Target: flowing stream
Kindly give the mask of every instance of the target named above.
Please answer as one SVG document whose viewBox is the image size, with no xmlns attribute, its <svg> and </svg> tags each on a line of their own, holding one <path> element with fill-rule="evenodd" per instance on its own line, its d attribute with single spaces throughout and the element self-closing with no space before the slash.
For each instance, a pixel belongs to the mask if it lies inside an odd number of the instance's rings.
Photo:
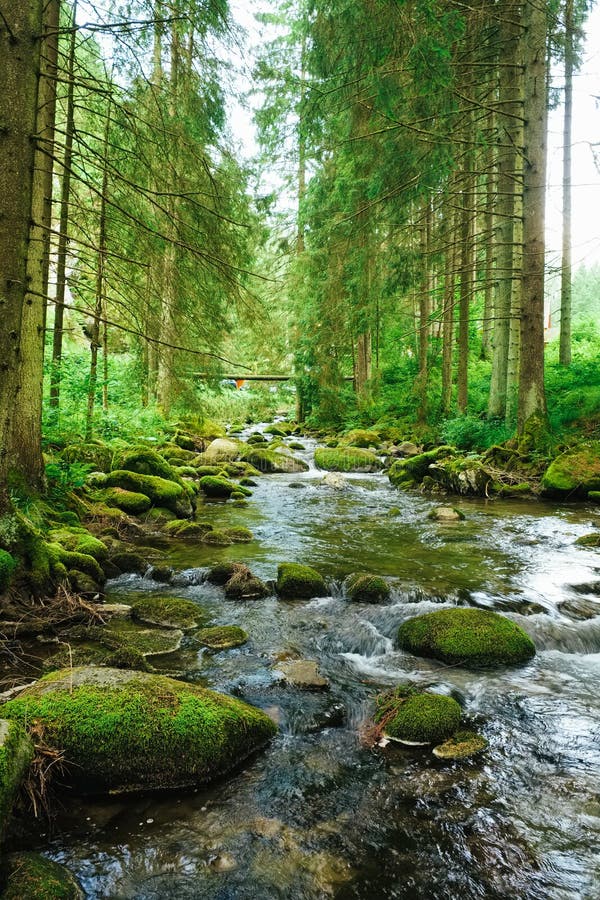
<svg viewBox="0 0 600 900">
<path fill-rule="evenodd" d="M 222 548 L 170 542 L 164 549 L 178 574 L 168 587 L 134 576 L 109 583 L 109 600 L 126 600 L 137 591 L 158 591 L 195 600 L 209 611 L 215 623 L 240 624 L 251 636 L 245 647 L 216 654 L 188 648 L 154 663 L 166 672 L 183 671 L 186 678 L 238 696 L 267 710 L 280 724 L 279 734 L 267 749 L 226 780 L 195 792 L 66 802 L 51 833 L 30 832 L 29 843 L 72 869 L 90 898 L 245 900 L 341 898 L 598 898 L 600 887 L 600 554 L 573 543 L 600 522 L 591 504 L 563 505 L 532 501 L 451 500 L 467 515 L 464 522 L 443 525 L 426 518 L 438 501 L 393 489 L 384 475 L 348 475 L 343 489 L 327 486 L 312 463 L 313 442 L 306 440 L 309 473 L 262 476 L 246 509 L 220 503 L 205 504 L 200 517 L 222 525 L 245 525 L 255 533 L 254 543 Z M 534 639 L 539 653 L 528 666 L 507 670 L 474 672 L 411 656 L 394 648 L 397 627 L 408 616 L 456 604 L 492 608 L 517 620 Z M 473 761 L 442 764 L 421 748 L 370 749 L 364 733 L 377 692 L 406 680 L 453 695 L 489 741 L 489 751 Z M 307 602 L 225 601 L 222 590 L 201 581 L 206 567 L 222 559 L 242 559 L 262 579 L 274 579 L 278 561 L 297 561 L 315 566 L 328 579 L 329 595 Z M 282 685 L 272 667 L 286 653 L 318 661 L 331 686 L 327 693 L 307 693 Z M 391 599 L 383 605 L 355 604 L 344 598 L 343 578 L 356 569 L 384 575 L 392 587 Z"/>
</svg>

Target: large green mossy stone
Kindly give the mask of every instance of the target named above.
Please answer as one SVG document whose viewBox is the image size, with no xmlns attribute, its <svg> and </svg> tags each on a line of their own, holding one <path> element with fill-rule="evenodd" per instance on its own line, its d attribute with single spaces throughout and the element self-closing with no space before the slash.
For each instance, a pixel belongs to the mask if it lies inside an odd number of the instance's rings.
<svg viewBox="0 0 600 900">
<path fill-rule="evenodd" d="M 294 563 L 281 563 L 278 567 L 276 588 L 280 597 L 290 599 L 308 599 L 318 596 L 323 596 L 328 592 L 323 578 L 316 570 L 311 567 Z"/>
<path fill-rule="evenodd" d="M 549 496 L 561 498 L 586 498 L 590 491 L 600 491 L 600 442 L 594 442 L 569 451 L 556 458 L 549 466 L 542 478 L 542 485 L 543 493 Z"/>
<path fill-rule="evenodd" d="M 244 452 L 243 459 L 260 472 L 267 473 L 293 474 L 309 470 L 309 466 L 304 460 L 278 453 L 273 450 L 259 449 L 248 447 Z"/>
<path fill-rule="evenodd" d="M 80 900 L 84 895 L 74 876 L 63 866 L 36 853 L 23 852 L 10 855 L 6 862 L 6 878 L 5 888 L 1 896 L 3 900 Z"/>
<path fill-rule="evenodd" d="M 113 508 L 117 508 L 130 515 L 140 515 L 149 510 L 152 501 L 145 494 L 126 490 L 117 487 L 113 487 L 99 493 L 98 498 L 108 506 Z"/>
<path fill-rule="evenodd" d="M 367 450 L 353 447 L 345 447 L 343 448 L 318 448 L 315 452 L 315 463 L 318 468 L 330 471 L 341 472 L 371 472 L 382 468 L 382 464 L 376 455 Z"/>
<path fill-rule="evenodd" d="M 453 456 L 456 451 L 452 446 L 444 445 L 429 451 L 414 456 L 396 460 L 389 469 L 388 476 L 391 483 L 397 487 L 408 487 L 420 483 L 427 473 L 430 466 L 443 458 Z"/>
<path fill-rule="evenodd" d="M 366 573 L 354 573 L 347 577 L 346 589 L 349 599 L 360 602 L 373 603 L 381 603 L 388 599 L 390 595 L 390 589 L 388 584 L 382 577 Z"/>
<path fill-rule="evenodd" d="M 231 697 L 163 676 L 110 668 L 90 667 L 65 670 L 47 675 L 23 693 L 0 708 L 0 714 L 6 718 L 43 728 L 45 742 L 63 752 L 73 787 L 87 793 L 110 791 L 120 792 L 182 787 L 207 782 L 236 766 L 270 739 L 276 731 L 275 725 L 263 712 Z"/>
<path fill-rule="evenodd" d="M 155 476 L 181 484 L 180 476 L 161 454 L 150 448 L 141 447 L 131 449 L 115 455 L 112 466 L 116 470 L 126 470 L 145 475 Z"/>
<path fill-rule="evenodd" d="M 398 633 L 399 646 L 417 655 L 437 659 L 447 663 L 468 666 L 493 666 L 523 663 L 535 656 L 535 645 L 523 629 L 512 621 L 492 611 L 468 608 L 458 608 L 434 612 L 408 619 L 400 627 Z"/>
<path fill-rule="evenodd" d="M 380 725 L 385 736 L 392 739 L 409 743 L 438 743 L 447 739 L 458 729 L 461 717 L 461 708 L 455 700 L 446 696 L 425 692 L 420 692 L 408 687 L 401 687 L 379 696 L 376 700 L 377 708 L 375 720 Z"/>
<path fill-rule="evenodd" d="M 0 841 L 2 840 L 18 789 L 33 757 L 33 745 L 23 726 L 17 722 L 7 720 L 0 718 Z"/>
<path fill-rule="evenodd" d="M 114 470 L 107 476 L 107 487 L 118 487 L 125 490 L 146 495 L 151 501 L 153 505 L 169 509 L 178 516 L 185 517 L 191 515 L 192 509 L 189 497 L 186 490 L 181 484 L 156 476 L 142 474 L 124 470 Z"/>
<path fill-rule="evenodd" d="M 239 486 L 225 477 L 214 475 L 205 475 L 200 480 L 199 484 L 201 489 L 207 497 L 227 499 L 235 492 L 239 490 Z"/>
<path fill-rule="evenodd" d="M 378 433 L 373 431 L 362 429 L 355 429 L 342 436 L 340 443 L 346 445 L 359 448 L 367 448 L 371 446 L 377 447 L 380 443 L 380 438 Z"/>
</svg>

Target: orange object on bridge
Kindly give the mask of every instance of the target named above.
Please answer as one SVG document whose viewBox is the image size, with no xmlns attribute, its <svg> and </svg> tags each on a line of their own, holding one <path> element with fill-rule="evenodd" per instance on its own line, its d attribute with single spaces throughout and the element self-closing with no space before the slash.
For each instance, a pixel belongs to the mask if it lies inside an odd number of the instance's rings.
<svg viewBox="0 0 600 900">
<path fill-rule="evenodd" d="M 235 379 L 236 387 L 239 390 L 245 383 L 245 379 L 237 378 L 239 379 Z"/>
</svg>

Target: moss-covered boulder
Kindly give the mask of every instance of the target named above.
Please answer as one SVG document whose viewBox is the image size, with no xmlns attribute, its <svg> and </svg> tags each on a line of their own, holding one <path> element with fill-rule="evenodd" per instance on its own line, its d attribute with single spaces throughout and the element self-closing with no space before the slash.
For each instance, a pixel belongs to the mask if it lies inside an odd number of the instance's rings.
<svg viewBox="0 0 600 900">
<path fill-rule="evenodd" d="M 414 486 L 420 483 L 427 474 L 430 466 L 441 459 L 454 456 L 456 451 L 450 446 L 445 445 L 417 455 L 396 460 L 389 469 L 388 476 L 391 483 L 395 486 L 401 488 Z"/>
<path fill-rule="evenodd" d="M 105 444 L 99 441 L 92 441 L 88 442 L 68 444 L 61 453 L 60 456 L 63 461 L 70 464 L 77 463 L 92 466 L 95 471 L 105 473 L 110 471 L 113 454 L 113 450 Z"/>
<path fill-rule="evenodd" d="M 254 536 L 251 530 L 241 526 L 234 527 L 225 529 L 225 533 L 233 543 L 249 543 L 254 540 Z"/>
<path fill-rule="evenodd" d="M 126 470 L 140 474 L 159 477 L 169 481 L 180 483 L 179 475 L 160 453 L 150 448 L 144 447 L 137 447 L 115 455 L 112 467 L 116 470 Z"/>
<path fill-rule="evenodd" d="M 229 561 L 225 561 L 216 564 L 210 568 L 206 575 L 206 580 L 210 583 L 217 585 L 225 585 L 230 578 L 237 572 L 241 570 L 250 574 L 249 568 L 243 564 Z"/>
<path fill-rule="evenodd" d="M 242 564 L 237 564 L 231 575 L 225 582 L 225 595 L 228 599 L 241 600 L 255 600 L 260 599 L 266 596 L 270 593 L 269 589 L 265 583 L 251 572 L 248 567 Z"/>
<path fill-rule="evenodd" d="M 382 577 L 366 573 L 353 573 L 346 579 L 346 591 L 348 598 L 354 601 L 370 603 L 381 603 L 388 599 L 390 595 L 390 589 L 388 584 Z"/>
<path fill-rule="evenodd" d="M 285 562 L 278 565 L 276 589 L 279 596 L 285 599 L 309 599 L 313 597 L 326 595 L 327 591 L 324 579 L 316 570 L 311 567 L 291 562 Z"/>
<path fill-rule="evenodd" d="M 198 686 L 157 675 L 106 668 L 89 667 L 66 670 L 48 675 L 0 709 L 2 716 L 42 730 L 46 743 L 63 752 L 73 786 L 86 792 L 147 790 L 189 786 L 210 781 L 238 764 L 273 737 L 276 727 L 263 712 L 235 699 Z"/>
<path fill-rule="evenodd" d="M 142 493 L 125 490 L 117 487 L 113 487 L 100 492 L 96 495 L 97 499 L 104 503 L 110 507 L 118 508 L 129 515 L 138 516 L 148 511 L 151 505 L 151 501 L 149 497 Z"/>
<path fill-rule="evenodd" d="M 581 536 L 575 540 L 575 544 L 586 547 L 599 548 L 600 546 L 600 531 L 594 532 Z"/>
<path fill-rule="evenodd" d="M 336 472 L 373 472 L 382 468 L 382 464 L 376 455 L 367 450 L 348 446 L 335 448 L 318 448 L 315 452 L 315 463 L 318 468 Z"/>
<path fill-rule="evenodd" d="M 239 491 L 240 487 L 235 483 L 224 477 L 216 475 L 205 475 L 200 480 L 199 484 L 201 489 L 208 498 L 228 499 L 232 493 Z"/>
<path fill-rule="evenodd" d="M 9 856 L 6 861 L 6 879 L 1 900 L 82 900 L 84 894 L 76 879 L 67 868 L 36 853 L 30 852 L 21 852 Z"/>
<path fill-rule="evenodd" d="M 349 446 L 360 448 L 367 448 L 372 446 L 377 447 L 380 443 L 380 438 L 378 433 L 374 431 L 363 429 L 353 429 L 342 437 L 340 443 Z"/>
<path fill-rule="evenodd" d="M 238 626 L 230 625 L 224 626 L 213 626 L 200 629 L 196 632 L 195 637 L 200 643 L 210 649 L 217 651 L 231 649 L 242 645 L 246 643 L 248 639 L 248 635 L 243 629 Z"/>
<path fill-rule="evenodd" d="M 272 450 L 257 449 L 250 447 L 244 451 L 243 457 L 245 461 L 249 463 L 260 472 L 267 473 L 277 473 L 290 474 L 307 471 L 309 470 L 309 466 L 304 460 L 291 456 L 287 456 Z"/>
<path fill-rule="evenodd" d="M 492 611 L 470 608 L 456 608 L 437 611 L 408 619 L 399 627 L 398 640 L 400 647 L 417 655 L 438 659 L 449 664 L 480 667 L 508 665 L 523 663 L 535 656 L 535 645 L 523 629 L 512 621 Z"/>
<path fill-rule="evenodd" d="M 590 442 L 560 455 L 550 465 L 542 477 L 542 490 L 545 495 L 560 498 L 587 498 L 589 491 L 600 491 L 600 442 Z"/>
<path fill-rule="evenodd" d="M 135 620 L 167 628 L 186 630 L 192 629 L 206 623 L 208 615 L 199 605 L 190 600 L 174 597 L 150 594 L 139 597 L 132 605 L 131 614 Z"/>
<path fill-rule="evenodd" d="M 228 546 L 234 543 L 225 530 L 218 529 L 214 529 L 203 534 L 202 541 L 204 543 L 213 546 Z"/>
<path fill-rule="evenodd" d="M 494 481 L 494 476 L 487 466 L 479 459 L 472 457 L 444 459 L 430 465 L 427 470 L 427 476 L 433 482 L 432 486 L 436 489 L 440 487 L 449 492 L 461 495 L 486 496 L 493 489 Z"/>
<path fill-rule="evenodd" d="M 107 486 L 121 488 L 127 491 L 144 494 L 150 499 L 153 505 L 166 508 L 182 518 L 186 518 L 192 515 L 192 507 L 189 495 L 185 487 L 175 481 L 156 476 L 142 474 L 125 470 L 115 470 L 110 473 L 107 479 Z"/>
<path fill-rule="evenodd" d="M 215 461 L 224 462 L 237 460 L 240 455 L 241 446 L 238 442 L 223 438 L 217 438 L 209 444 L 203 454 L 205 459 L 209 461 Z"/>
<path fill-rule="evenodd" d="M 208 532 L 214 529 L 210 523 L 204 522 L 199 522 L 175 519 L 165 525 L 165 530 L 168 534 L 176 536 L 180 538 L 193 538 L 200 539 Z"/>
<path fill-rule="evenodd" d="M 50 531 L 49 535 L 51 542 L 60 544 L 64 550 L 91 556 L 97 561 L 101 562 L 107 558 L 108 554 L 108 550 L 106 544 L 92 535 L 85 528 L 63 528 Z"/>
<path fill-rule="evenodd" d="M 19 788 L 33 758 L 33 745 L 24 728 L 20 723 L 0 718 L 0 842 L 2 841 L 7 823 Z"/>
<path fill-rule="evenodd" d="M 133 551 L 129 551 L 125 550 L 112 554 L 110 558 L 110 564 L 116 568 L 121 573 L 134 573 L 144 575 L 149 567 L 148 561 L 140 554 Z"/>
<path fill-rule="evenodd" d="M 453 507 L 445 506 L 441 506 L 433 509 L 428 515 L 428 519 L 444 523 L 452 523 L 466 520 L 465 519 L 465 515 L 459 510 Z"/>
<path fill-rule="evenodd" d="M 12 555 L 6 551 L 0 548 L 0 594 L 4 593 L 8 588 L 17 565 L 16 561 Z"/>
<path fill-rule="evenodd" d="M 469 730 L 459 730 L 443 743 L 433 748 L 433 755 L 442 760 L 454 760 L 470 758 L 483 752 L 488 747 L 488 741 L 481 735 Z"/>
<path fill-rule="evenodd" d="M 436 744 L 449 738 L 459 727 L 461 716 L 461 708 L 455 700 L 449 697 L 428 692 L 420 692 L 410 687 L 402 686 L 377 697 L 375 719 L 384 737 L 409 744 Z"/>
</svg>

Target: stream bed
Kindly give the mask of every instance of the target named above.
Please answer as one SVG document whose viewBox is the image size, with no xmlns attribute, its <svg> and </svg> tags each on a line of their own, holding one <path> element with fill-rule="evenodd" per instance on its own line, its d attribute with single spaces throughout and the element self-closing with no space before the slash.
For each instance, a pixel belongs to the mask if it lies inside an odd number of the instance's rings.
<svg viewBox="0 0 600 900">
<path fill-rule="evenodd" d="M 347 475 L 344 488 L 329 487 L 312 464 L 313 442 L 305 441 L 311 470 L 303 475 L 262 475 L 246 509 L 218 502 L 205 504 L 201 517 L 219 525 L 250 527 L 254 542 L 222 548 L 170 541 L 162 546 L 177 574 L 168 586 L 130 575 L 108 583 L 107 600 L 125 602 L 138 592 L 155 591 L 198 601 L 218 624 L 240 624 L 251 637 L 245 646 L 217 654 L 184 647 L 176 655 L 152 660 L 157 667 L 239 697 L 268 711 L 279 723 L 279 733 L 268 748 L 223 781 L 193 792 L 95 800 L 65 800 L 51 833 L 32 829 L 26 843 L 70 867 L 89 898 L 244 900 L 292 900 L 392 898 L 598 898 L 600 864 L 600 555 L 573 542 L 600 522 L 592 504 L 557 505 L 540 501 L 452 499 L 467 519 L 446 525 L 426 518 L 439 501 L 392 488 L 384 475 Z M 395 650 L 396 629 L 408 616 L 458 604 L 490 608 L 512 617 L 533 637 L 539 653 L 528 665 L 514 669 L 473 672 Z M 406 681 L 454 696 L 490 742 L 487 753 L 471 761 L 443 764 L 421 748 L 370 749 L 364 735 L 377 692 Z M 283 602 L 274 597 L 246 602 L 225 601 L 222 589 L 202 581 L 207 565 L 230 559 L 244 561 L 261 579 L 274 579 L 281 560 L 312 564 L 327 578 L 329 595 L 309 601 Z M 284 686 L 274 672 L 277 659 L 287 655 L 317 660 L 331 690 L 312 694 Z M 343 579 L 357 569 L 385 576 L 392 588 L 391 600 L 381 605 L 354 604 L 344 598 Z"/>
</svg>

